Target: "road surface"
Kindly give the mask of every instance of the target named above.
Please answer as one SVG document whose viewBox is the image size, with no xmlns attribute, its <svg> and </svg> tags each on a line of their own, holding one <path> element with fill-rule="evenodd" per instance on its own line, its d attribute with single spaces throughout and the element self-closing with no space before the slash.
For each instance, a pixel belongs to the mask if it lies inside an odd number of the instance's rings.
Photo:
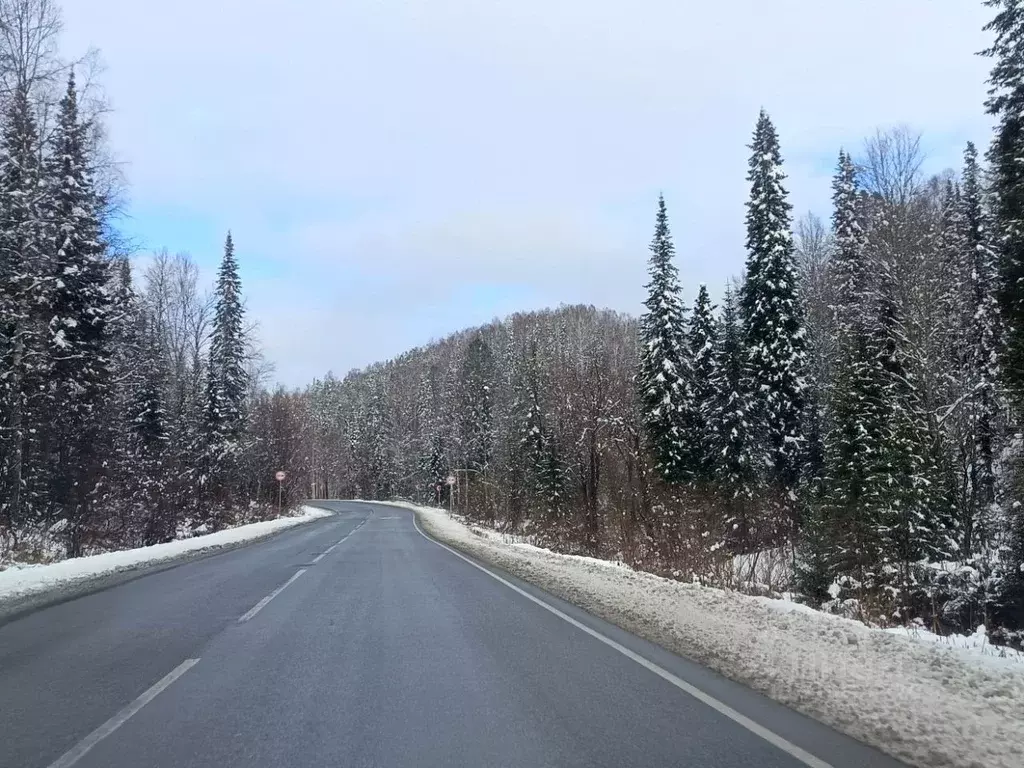
<svg viewBox="0 0 1024 768">
<path fill-rule="evenodd" d="M 544 604 L 537 603 L 420 534 L 408 511 L 381 505 L 329 501 L 337 515 L 292 529 L 266 541 L 158 572 L 0 624 L 0 767 L 5 768 L 246 768 L 403 767 L 683 766 L 785 768 L 891 768 L 901 764 L 506 575 L 501 576 Z M 686 681 L 739 717 L 729 717 L 666 680 L 659 670 Z"/>
</svg>

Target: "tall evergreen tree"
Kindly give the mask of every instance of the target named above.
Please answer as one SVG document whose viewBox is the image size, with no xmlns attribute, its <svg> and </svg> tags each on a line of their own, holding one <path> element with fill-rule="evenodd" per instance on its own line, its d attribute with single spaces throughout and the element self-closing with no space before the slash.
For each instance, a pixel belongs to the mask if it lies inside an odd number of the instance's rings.
<svg viewBox="0 0 1024 768">
<path fill-rule="evenodd" d="M 42 519 L 46 514 L 48 457 L 46 453 L 52 404 L 47 386 L 50 377 L 46 327 L 50 288 L 47 256 L 42 245 L 41 175 L 39 142 L 27 86 L 19 86 L 10 101 L 3 130 L 2 156 L 0 160 L 0 494 L 0 519 L 12 527 Z"/>
<path fill-rule="evenodd" d="M 237 473 L 243 427 L 243 404 L 248 385 L 245 369 L 244 311 L 241 298 L 241 286 L 232 237 L 229 231 L 226 239 L 215 291 L 214 315 L 208 353 L 203 429 L 202 433 L 204 464 L 203 472 L 204 498 L 212 505 L 205 512 L 214 527 L 219 527 L 233 503 L 239 478 Z"/>
<path fill-rule="evenodd" d="M 160 456 L 168 438 L 168 427 L 163 395 L 165 375 L 160 343 L 150 320 L 143 316 L 140 329 L 140 370 L 139 385 L 135 393 L 132 414 L 133 429 L 138 437 L 143 453 L 148 457 L 155 458 Z"/>
<path fill-rule="evenodd" d="M 962 526 L 963 551 L 967 556 L 975 550 L 975 536 L 985 543 L 993 535 L 991 515 L 987 513 L 996 500 L 996 451 L 997 427 L 1000 416 L 997 389 L 1000 376 L 999 357 L 1001 326 L 997 295 L 998 272 L 991 224 L 983 204 L 976 147 L 968 142 L 965 152 L 962 178 L 961 219 L 965 228 L 964 257 L 970 271 L 968 327 L 968 386 L 971 393 L 970 414 L 973 430 L 973 458 L 970 467 L 974 506 L 979 512 Z"/>
<path fill-rule="evenodd" d="M 491 463 L 494 443 L 493 405 L 494 361 L 490 347 L 482 335 L 476 334 L 468 345 L 461 372 L 461 394 L 462 436 L 468 467 L 478 473 L 485 472 Z"/>
<path fill-rule="evenodd" d="M 168 469 L 167 463 L 169 440 L 169 432 L 164 398 L 166 371 L 161 344 L 151 319 L 143 315 L 140 319 L 138 338 L 139 362 L 137 385 L 130 404 L 131 432 L 137 471 L 140 477 L 138 498 L 142 508 L 143 543 L 149 545 L 171 540 L 175 534 L 174 515 L 169 509 L 165 495 Z"/>
<path fill-rule="evenodd" d="M 706 482 L 714 478 L 716 463 L 714 437 L 709 426 L 715 406 L 718 353 L 717 346 L 718 330 L 713 307 L 706 285 L 700 284 L 688 328 L 688 339 L 691 367 L 693 407 L 698 420 L 699 428 L 695 437 L 696 441 L 690 451 L 693 458 L 692 470 L 696 479 Z"/>
<path fill-rule="evenodd" d="M 974 370 L 971 327 L 974 321 L 972 278 L 975 258 L 968 243 L 968 228 L 960 185 L 948 178 L 943 196 L 937 252 L 937 266 L 924 282 L 936 305 L 938 318 L 931 325 L 934 330 L 926 337 L 925 356 L 939 363 L 937 375 L 932 374 L 930 387 L 947 406 L 940 416 L 928 418 L 934 423 L 932 431 L 938 440 L 937 460 L 947 486 L 951 512 L 950 522 L 963 557 L 967 557 L 963 544 L 967 529 L 972 527 L 977 514 L 977 490 L 975 480 L 974 397 L 971 391 L 976 385 Z M 928 376 L 929 366 L 920 366 Z"/>
<path fill-rule="evenodd" d="M 943 197 L 940 234 L 938 247 L 940 267 L 933 279 L 940 284 L 940 309 L 945 316 L 944 325 L 946 332 L 947 355 L 959 369 L 966 363 L 968 340 L 964 330 L 969 323 L 973 264 L 974 258 L 967 253 L 968 227 L 965 216 L 966 212 L 961 191 L 961 184 L 948 178 Z"/>
<path fill-rule="evenodd" d="M 805 567 L 803 577 L 816 585 L 810 588 L 821 597 L 820 588 L 839 574 L 854 577 L 858 586 L 872 585 L 875 570 L 881 559 L 881 532 L 887 474 L 880 463 L 883 444 L 887 440 L 886 377 L 880 358 L 882 341 L 868 282 L 870 270 L 865 245 L 865 230 L 855 167 L 849 155 L 841 151 L 833 185 L 833 267 L 837 283 L 835 317 L 838 352 L 830 394 L 830 427 L 825 437 L 824 493 L 805 531 L 805 539 L 813 551 L 810 559 L 824 574 Z"/>
<path fill-rule="evenodd" d="M 111 395 L 105 402 L 103 417 L 113 434 L 109 475 L 116 494 L 108 508 L 123 519 L 128 527 L 135 529 L 146 502 L 141 498 L 148 483 L 148 467 L 143 466 L 134 432 L 135 420 L 134 407 L 143 384 L 141 343 L 143 316 L 140 300 L 134 289 L 130 264 L 127 259 L 117 259 L 112 262 L 111 311 L 108 328 L 111 345 L 111 376 L 113 383 Z"/>
<path fill-rule="evenodd" d="M 910 567 L 919 560 L 943 561 L 951 558 L 950 528 L 951 524 L 948 493 L 938 462 L 936 437 L 933 433 L 923 406 L 919 376 L 907 362 L 906 350 L 911 346 L 904 332 L 905 323 L 902 310 L 893 299 L 891 289 L 883 292 L 879 313 L 879 348 L 878 359 L 885 376 L 884 400 L 887 426 L 880 459 L 887 485 L 882 530 L 885 562 L 896 570 L 903 588 L 908 587 L 913 579 Z"/>
<path fill-rule="evenodd" d="M 658 470 L 664 479 L 670 482 L 683 482 L 694 476 L 690 439 L 695 431 L 696 417 L 692 407 L 691 376 L 685 351 L 684 311 L 681 302 L 677 268 L 673 263 L 675 251 L 670 231 L 664 197 L 659 197 L 655 232 L 650 248 L 648 295 L 645 305 L 647 310 L 640 319 L 640 363 L 637 384 L 649 441 Z"/>
<path fill-rule="evenodd" d="M 372 479 L 371 492 L 374 499 L 385 500 L 391 498 L 395 491 L 397 480 L 394 450 L 394 433 L 392 417 L 386 398 L 387 382 L 387 373 L 380 370 L 370 383 L 371 389 L 364 436 L 369 448 L 369 472 Z"/>
<path fill-rule="evenodd" d="M 995 34 L 995 42 L 984 53 L 995 60 L 989 82 L 990 88 L 986 106 L 987 112 L 997 118 L 996 136 L 989 153 L 996 204 L 996 220 L 999 236 L 999 301 L 1006 330 L 1002 367 L 1008 389 L 1017 406 L 1024 406 L 1024 261 L 1024 166 L 1019 162 L 1024 153 L 1024 68 L 1020 65 L 1024 58 L 1024 4 L 1019 0 L 986 0 L 986 5 L 999 9 L 995 17 L 984 29 Z"/>
<path fill-rule="evenodd" d="M 709 422 L 714 448 L 716 477 L 722 484 L 729 499 L 730 523 L 739 542 L 745 542 L 749 534 L 755 497 L 759 488 L 758 474 L 753 455 L 754 439 L 752 432 L 752 397 L 747 387 L 751 381 L 736 293 L 730 285 L 725 291 L 719 325 L 719 344 L 715 362 L 714 396 Z"/>
<path fill-rule="evenodd" d="M 55 396 L 55 413 L 60 415 L 54 426 L 52 481 L 53 500 L 59 515 L 68 521 L 68 549 L 72 555 L 81 551 L 83 527 L 100 488 L 111 441 L 103 422 L 101 405 L 110 394 L 111 362 L 109 323 L 111 312 L 110 273 L 101 236 L 101 203 L 90 172 L 86 140 L 87 127 L 80 119 L 74 78 L 72 73 L 61 105 L 46 167 L 46 209 L 52 270 L 51 316 L 48 325 L 51 385 Z"/>
<path fill-rule="evenodd" d="M 832 259 L 836 285 L 835 293 L 836 303 L 834 310 L 836 317 L 836 325 L 841 334 L 849 334 L 856 323 L 861 322 L 870 311 L 867 276 L 869 271 L 865 249 L 866 233 L 862 216 L 861 196 L 857 186 L 856 168 L 850 155 L 841 149 L 836 173 L 833 179 L 833 235 L 834 249 Z"/>
<path fill-rule="evenodd" d="M 747 207 L 747 252 L 746 274 L 741 299 L 746 347 L 749 358 L 750 391 L 756 395 L 756 431 L 768 475 L 785 487 L 791 487 L 798 478 L 804 391 L 803 372 L 806 345 L 803 324 L 803 309 L 798 294 L 798 276 L 790 227 L 791 209 L 783 183 L 785 179 L 777 134 L 766 112 L 762 110 L 752 139 L 748 179 L 751 185 L 751 195 Z"/>
<path fill-rule="evenodd" d="M 420 476 L 424 498 L 429 504 L 438 502 L 437 484 L 444 482 L 446 474 L 438 481 L 431 469 L 441 448 L 438 431 L 436 427 L 434 415 L 434 393 L 432 367 L 426 367 L 420 375 L 416 393 L 415 432 L 419 462 Z"/>
<path fill-rule="evenodd" d="M 242 426 L 243 404 L 248 385 L 245 368 L 244 310 L 241 299 L 241 285 L 231 232 L 226 237 L 223 258 L 219 269 L 215 297 L 215 312 L 209 352 L 207 417 L 211 440 L 215 443 L 229 443 L 238 439 Z"/>
<path fill-rule="evenodd" d="M 447 482 L 449 471 L 447 458 L 441 435 L 434 435 L 431 442 L 431 452 L 426 464 L 427 487 L 430 502 L 439 506 L 446 505 L 451 489 Z"/>
<path fill-rule="evenodd" d="M 851 575 L 861 587 L 876 587 L 876 570 L 881 562 L 883 517 L 887 501 L 885 484 L 889 477 L 882 456 L 883 445 L 888 436 L 885 374 L 880 367 L 877 332 L 862 326 L 853 328 L 845 340 L 832 391 L 831 426 L 825 440 L 825 491 L 817 524 L 824 527 L 824 532 L 810 531 L 811 537 L 823 535 L 829 542 L 827 562 L 829 581 L 838 574 Z"/>
<path fill-rule="evenodd" d="M 995 60 L 989 79 L 990 90 L 986 105 L 987 112 L 997 118 L 996 135 L 989 152 L 999 250 L 998 298 L 1004 330 L 1001 360 L 1002 377 L 1018 415 L 1024 406 L 1024 167 L 1019 160 L 1024 154 L 1024 40 L 1024 3 L 1019 0 L 986 0 L 986 5 L 999 10 L 985 29 L 995 34 L 995 42 L 984 54 Z M 1010 542 L 1002 589 L 1002 617 L 1009 625 L 1024 626 L 1024 505 L 1008 510 Z"/>
<path fill-rule="evenodd" d="M 549 520 L 558 522 L 561 518 L 564 490 L 564 470 L 551 427 L 543 406 L 542 395 L 541 368 L 538 356 L 538 347 L 535 341 L 531 341 L 523 367 L 523 379 L 518 399 L 521 412 L 520 431 L 520 455 L 527 468 L 527 474 L 532 483 L 533 492 L 542 505 L 544 513 Z"/>
</svg>

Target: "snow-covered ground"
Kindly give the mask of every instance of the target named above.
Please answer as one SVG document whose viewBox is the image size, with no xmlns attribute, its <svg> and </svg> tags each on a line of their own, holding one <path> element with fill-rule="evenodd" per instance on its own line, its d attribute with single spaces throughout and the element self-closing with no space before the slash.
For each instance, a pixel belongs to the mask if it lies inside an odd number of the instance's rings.
<svg viewBox="0 0 1024 768">
<path fill-rule="evenodd" d="M 502 568 L 639 635 L 712 668 L 908 762 L 922 767 L 1019 768 L 1024 764 L 1024 661 L 1018 653 L 1000 653 L 977 635 L 959 640 L 934 636 L 922 631 L 872 629 L 855 621 L 819 612 L 796 603 L 757 597 L 665 579 L 614 563 L 550 552 L 495 532 L 465 526 L 442 511 L 402 504 L 414 510 L 423 529 L 436 538 Z"/>
<path fill-rule="evenodd" d="M 77 583 L 118 572 L 174 559 L 187 554 L 217 549 L 260 538 L 309 521 L 331 515 L 329 511 L 305 505 L 298 515 L 240 526 L 213 533 L 151 546 L 71 559 L 44 565 L 15 564 L 0 572 L 0 600 L 25 597 L 56 588 L 71 586 Z"/>
<path fill-rule="evenodd" d="M 880 630 L 921 643 L 950 649 L 965 656 L 969 660 L 979 664 L 993 664 L 998 667 L 1007 664 L 1024 664 L 1024 653 L 1008 647 L 993 645 L 988 639 L 985 627 L 981 625 L 973 635 L 940 635 L 922 628 L 897 627 Z M 786 579 L 775 574 L 780 570 L 776 564 L 781 557 L 790 555 L 779 551 L 771 551 L 755 560 L 750 554 L 733 558 L 735 581 L 750 585 L 785 585 Z M 535 546 L 522 536 L 504 533 L 462 520 L 456 517 L 457 521 L 467 526 L 475 535 L 528 552 L 540 553 L 606 568 L 635 570 L 623 562 L 604 560 L 591 557 L 561 554 Z M 799 612 L 821 616 L 829 615 L 794 600 L 753 597 L 751 599 L 761 601 L 771 610 L 782 612 Z"/>
<path fill-rule="evenodd" d="M 913 628 L 899 627 L 882 630 L 921 643 L 948 649 L 962 655 L 972 663 L 988 664 L 997 667 L 1001 667 L 1007 664 L 1024 665 L 1024 653 L 1009 647 L 994 645 L 989 641 L 984 626 L 980 626 L 973 635 L 940 635 L 922 628 Z"/>
</svg>

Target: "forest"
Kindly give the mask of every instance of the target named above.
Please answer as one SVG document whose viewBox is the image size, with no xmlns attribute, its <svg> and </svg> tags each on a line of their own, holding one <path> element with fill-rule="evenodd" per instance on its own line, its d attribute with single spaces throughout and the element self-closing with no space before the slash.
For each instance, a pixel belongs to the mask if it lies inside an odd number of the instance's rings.
<svg viewBox="0 0 1024 768">
<path fill-rule="evenodd" d="M 757 116 L 749 152 L 745 269 L 725 286 L 686 285 L 686 247 L 677 254 L 669 200 L 652 201 L 653 233 L 648 250 L 647 302 L 639 318 L 585 305 L 522 313 L 444 338 L 340 378 L 329 374 L 300 391 L 270 388 L 256 328 L 247 320 L 234 243 L 228 234 L 216 284 L 208 291 L 191 256 L 163 251 L 142 261 L 117 231 L 124 184 L 103 131 L 104 103 L 93 93 L 88 57 L 71 63 L 56 56 L 60 11 L 48 0 L 0 0 L 3 132 L 0 142 L 0 562 L 70 556 L 164 541 L 278 514 L 275 470 L 285 470 L 284 507 L 308 498 L 413 499 L 560 551 L 613 559 L 663 576 L 763 594 L 787 594 L 822 609 L 881 625 L 919 623 L 942 633 L 988 627 L 994 641 L 1020 645 L 1024 637 L 1024 439 L 1024 288 L 1024 6 L 1017 0 L 992 0 L 991 95 L 984 106 L 997 125 L 987 152 L 967 143 L 960 168 L 927 175 L 921 137 L 908 129 L 881 129 L 857 147 L 837 148 L 830 220 L 794 216 L 786 188 L 783 143 L 766 111 Z M 684 286 L 697 298 L 684 305 Z"/>
<path fill-rule="evenodd" d="M 102 118 L 108 109 L 99 86 L 96 52 L 68 62 L 59 56 L 61 10 L 50 0 L 0 0 L 0 302 L 0 567 L 13 560 L 31 562 L 157 543 L 278 514 L 274 471 L 284 459 L 274 456 L 279 404 L 261 388 L 268 367 L 259 352 L 255 330 L 246 320 L 237 263 L 229 233 L 216 283 L 211 291 L 200 283 L 198 264 L 187 254 L 157 253 L 132 265 L 138 249 L 120 234 L 127 186 L 106 135 Z"/>
<path fill-rule="evenodd" d="M 1024 391 L 1024 181 L 1017 159 L 1024 154 L 1024 80 L 1016 64 L 1023 56 L 1024 12 L 1011 2 L 995 4 L 992 88 L 986 107 L 999 124 L 985 161 L 971 142 L 964 147 L 962 167 L 927 175 L 920 136 L 905 128 L 880 130 L 857 148 L 837 150 L 830 222 L 808 215 L 793 223 L 779 138 L 768 114 L 761 111 L 749 148 L 745 273 L 721 287 L 696 286 L 696 301 L 686 307 L 666 200 L 658 200 L 650 249 L 647 310 L 639 319 L 582 305 L 522 314 L 462 332 L 361 371 L 315 381 L 303 395 L 310 491 L 315 497 L 407 498 L 451 509 L 473 520 L 559 551 L 616 559 L 661 575 L 765 594 L 789 593 L 816 607 L 881 625 L 919 624 L 940 632 L 972 631 L 983 623 L 995 640 L 1019 645 L 1024 624 L 1024 516 L 1019 498 L 1022 451 L 1019 420 Z"/>
</svg>

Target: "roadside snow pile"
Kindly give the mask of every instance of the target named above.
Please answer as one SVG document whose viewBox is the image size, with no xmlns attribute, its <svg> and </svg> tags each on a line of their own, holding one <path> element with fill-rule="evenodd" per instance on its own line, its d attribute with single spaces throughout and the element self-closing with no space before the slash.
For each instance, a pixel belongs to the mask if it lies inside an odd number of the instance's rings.
<svg viewBox="0 0 1024 768">
<path fill-rule="evenodd" d="M 1018 665 L 1019 669 L 1024 669 L 1024 652 L 1009 647 L 994 645 L 988 639 L 986 628 L 983 624 L 971 635 L 939 635 L 922 628 L 899 627 L 881 630 L 902 637 L 906 637 L 920 643 L 949 649 L 963 656 L 968 660 L 975 663 L 987 663 L 998 668 L 1004 668 L 1007 663 Z"/>
<path fill-rule="evenodd" d="M 923 767 L 1018 768 L 1024 763 L 1024 664 L 1017 658 L 978 653 L 907 635 L 874 629 L 851 620 L 825 614 L 791 602 L 756 597 L 669 580 L 619 565 L 578 557 L 568 557 L 517 542 L 503 543 L 500 535 L 471 530 L 442 511 L 403 505 L 413 509 L 426 532 L 446 543 L 493 564 L 634 633 L 699 662 L 906 761 Z"/>
<path fill-rule="evenodd" d="M 605 568 L 634 570 L 625 563 L 585 556 L 554 553 L 549 550 L 531 544 L 523 537 L 517 535 L 504 533 L 464 522 L 456 517 L 453 522 L 467 527 L 474 534 L 496 543 L 504 544 L 529 553 L 540 553 L 552 555 L 556 555 L 560 558 Z M 420 512 L 421 508 L 417 508 L 410 504 L 403 504 Z"/>
<path fill-rule="evenodd" d="M 243 542 L 261 538 L 291 527 L 333 514 L 329 511 L 305 505 L 299 515 L 239 526 L 214 533 L 152 546 L 71 559 L 46 565 L 26 564 L 15 564 L 0 572 L 0 600 L 25 597 L 59 587 L 64 587 L 105 575 L 174 559 L 186 554 L 222 548 Z"/>
</svg>

